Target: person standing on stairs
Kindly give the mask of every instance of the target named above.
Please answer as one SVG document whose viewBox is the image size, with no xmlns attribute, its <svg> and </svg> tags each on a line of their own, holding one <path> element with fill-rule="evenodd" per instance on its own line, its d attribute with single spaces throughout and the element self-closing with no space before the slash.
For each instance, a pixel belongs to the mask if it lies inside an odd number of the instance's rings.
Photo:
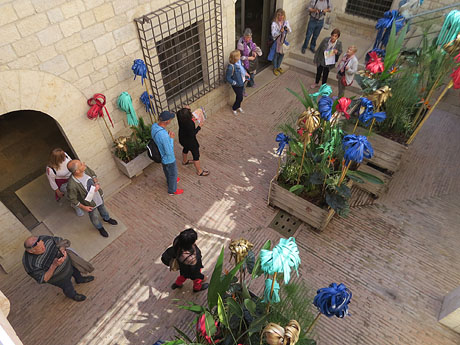
<svg viewBox="0 0 460 345">
<path fill-rule="evenodd" d="M 324 24 L 324 20 L 326 13 L 331 12 L 332 8 L 331 4 L 331 0 L 311 0 L 308 8 L 309 16 L 309 20 L 306 33 L 306 37 L 301 50 L 304 55 L 309 44 L 312 53 L 315 53 L 316 49 L 316 42 L 319 35 L 322 29 Z"/>
<path fill-rule="evenodd" d="M 271 50 L 274 49 L 275 50 L 273 60 L 273 72 L 277 77 L 285 71 L 281 68 L 281 64 L 284 56 L 284 46 L 286 39 L 287 34 L 292 32 L 284 10 L 280 8 L 276 10 L 271 26 L 271 34 L 273 38 L 274 42 Z"/>
</svg>

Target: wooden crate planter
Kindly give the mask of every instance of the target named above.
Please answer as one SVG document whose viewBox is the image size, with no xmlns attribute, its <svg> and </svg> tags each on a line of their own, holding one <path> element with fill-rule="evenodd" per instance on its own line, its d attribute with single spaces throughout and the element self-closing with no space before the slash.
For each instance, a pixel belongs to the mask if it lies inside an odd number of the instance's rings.
<svg viewBox="0 0 460 345">
<path fill-rule="evenodd" d="M 147 156 L 147 151 L 145 151 L 139 155 L 128 163 L 126 163 L 119 159 L 118 157 L 114 156 L 115 161 L 120 171 L 130 178 L 140 175 L 146 167 L 150 165 L 153 161 Z"/>
<path fill-rule="evenodd" d="M 353 184 L 358 188 L 368 192 L 377 198 L 382 195 L 388 190 L 388 186 L 392 178 L 392 176 L 399 168 L 403 155 L 406 151 L 408 147 L 374 133 L 371 133 L 368 139 L 372 146 L 374 151 L 374 155 L 370 160 L 366 159 L 359 166 L 358 170 L 372 174 L 378 177 L 384 181 L 383 185 L 374 184 L 367 182 Z M 368 129 L 358 127 L 356 133 L 360 135 L 368 135 Z M 347 127 L 350 131 L 350 126 Z"/>
<path fill-rule="evenodd" d="M 320 231 L 324 230 L 336 212 L 333 209 L 327 210 L 321 208 L 280 186 L 277 182 L 277 175 L 270 181 L 270 188 L 268 198 L 268 204 L 279 208 L 287 212 Z"/>
</svg>

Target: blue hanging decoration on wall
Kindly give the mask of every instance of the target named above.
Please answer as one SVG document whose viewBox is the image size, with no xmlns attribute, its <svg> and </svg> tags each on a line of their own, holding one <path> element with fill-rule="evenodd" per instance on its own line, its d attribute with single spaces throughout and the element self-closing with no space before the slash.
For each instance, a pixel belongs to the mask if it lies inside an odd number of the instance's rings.
<svg viewBox="0 0 460 345">
<path fill-rule="evenodd" d="M 337 317 L 342 318 L 349 315 L 348 309 L 348 305 L 351 301 L 352 295 L 351 291 L 343 284 L 331 283 L 329 287 L 323 288 L 317 290 L 317 294 L 314 298 L 313 303 L 318 309 L 318 311 L 328 317 L 336 316 Z"/>
<path fill-rule="evenodd" d="M 147 92 L 148 91 L 144 91 L 141 96 L 140 99 L 140 100 L 145 106 L 147 114 L 148 113 L 152 112 L 153 113 L 154 111 L 151 107 L 151 103 L 149 100 L 149 96 Z M 153 95 L 150 95 L 150 99 L 153 99 Z"/>
<path fill-rule="evenodd" d="M 141 59 L 136 59 L 133 64 L 132 66 L 132 70 L 134 74 L 134 81 L 136 78 L 136 76 L 141 76 L 141 82 L 143 86 L 144 79 L 147 77 L 147 69 L 145 64 L 143 60 Z"/>
<path fill-rule="evenodd" d="M 374 153 L 372 146 L 366 136 L 351 134 L 343 137 L 342 143 L 344 152 L 345 164 L 347 165 L 351 161 L 358 163 L 362 162 L 364 158 L 371 159 Z"/>
</svg>

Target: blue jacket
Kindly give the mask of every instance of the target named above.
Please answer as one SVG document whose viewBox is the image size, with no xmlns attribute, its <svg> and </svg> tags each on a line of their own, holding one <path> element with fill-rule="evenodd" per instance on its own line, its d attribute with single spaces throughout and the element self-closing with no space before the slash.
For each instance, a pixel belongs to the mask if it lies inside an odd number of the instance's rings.
<svg viewBox="0 0 460 345">
<path fill-rule="evenodd" d="M 173 139 L 169 135 L 167 131 L 156 123 L 154 123 L 151 128 L 151 135 L 158 147 L 162 160 L 162 164 L 170 164 L 175 162 L 174 148 Z"/>
<path fill-rule="evenodd" d="M 236 64 L 229 64 L 227 67 L 226 75 L 226 79 L 228 83 L 229 83 L 233 86 L 237 86 L 240 87 L 244 86 L 244 80 L 242 79 L 241 72 L 240 68 L 244 68 L 240 66 L 242 65 Z"/>
</svg>

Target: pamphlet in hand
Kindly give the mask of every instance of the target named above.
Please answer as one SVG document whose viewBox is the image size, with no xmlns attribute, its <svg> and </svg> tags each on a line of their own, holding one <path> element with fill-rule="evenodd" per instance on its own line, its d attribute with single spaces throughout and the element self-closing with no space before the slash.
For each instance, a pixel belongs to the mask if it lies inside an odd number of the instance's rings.
<svg viewBox="0 0 460 345">
<path fill-rule="evenodd" d="M 198 125 L 202 125 L 207 118 L 205 111 L 203 107 L 201 107 L 192 112 L 194 119 L 193 119 Z"/>
<path fill-rule="evenodd" d="M 90 202 L 93 200 L 95 192 L 95 187 L 93 184 L 90 188 L 90 189 L 85 198 L 85 201 Z"/>
</svg>

